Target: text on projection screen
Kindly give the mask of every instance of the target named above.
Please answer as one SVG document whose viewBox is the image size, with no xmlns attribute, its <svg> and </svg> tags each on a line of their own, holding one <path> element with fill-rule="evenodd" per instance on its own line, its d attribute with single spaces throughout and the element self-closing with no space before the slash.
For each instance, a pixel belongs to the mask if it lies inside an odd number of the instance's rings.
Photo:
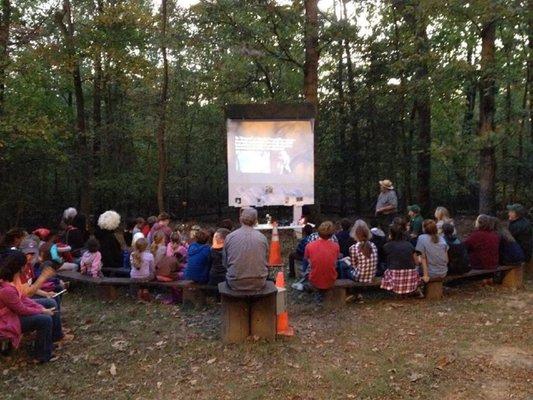
<svg viewBox="0 0 533 400">
<path fill-rule="evenodd" d="M 313 120 L 278 121 L 272 120 L 236 120 L 228 119 L 227 124 L 228 178 L 229 205 L 239 207 L 247 206 L 290 205 L 314 204 L 314 171 Z"/>
</svg>

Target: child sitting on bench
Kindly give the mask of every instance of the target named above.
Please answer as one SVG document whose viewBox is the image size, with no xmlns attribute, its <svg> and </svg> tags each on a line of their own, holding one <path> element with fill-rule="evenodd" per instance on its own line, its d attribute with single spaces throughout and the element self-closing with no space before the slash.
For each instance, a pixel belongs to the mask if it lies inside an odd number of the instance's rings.
<svg viewBox="0 0 533 400">
<path fill-rule="evenodd" d="M 330 221 L 325 221 L 319 226 L 318 231 L 319 239 L 308 244 L 305 249 L 304 258 L 309 259 L 310 266 L 309 281 L 311 285 L 319 291 L 317 298 L 320 302 L 323 298 L 323 292 L 333 287 L 337 278 L 337 273 L 336 264 L 340 254 L 340 248 L 338 244 L 330 240 L 335 231 L 335 225 Z"/>
<path fill-rule="evenodd" d="M 213 239 L 210 256 L 211 264 L 209 275 L 209 285 L 217 286 L 221 282 L 225 281 L 227 271 L 222 259 L 224 244 L 226 236 L 231 232 L 227 229 L 223 228 L 219 228 L 215 233 Z"/>
<path fill-rule="evenodd" d="M 201 229 L 196 231 L 194 236 L 195 242 L 191 243 L 188 250 L 188 259 L 184 274 L 184 278 L 199 283 L 205 284 L 209 281 L 210 259 L 210 247 L 207 243 L 209 236 L 205 230 Z"/>
<path fill-rule="evenodd" d="M 152 280 L 154 277 L 154 256 L 148 249 L 148 241 L 144 238 L 139 238 L 135 243 L 134 250 L 130 256 L 131 267 L 130 275 L 131 279 L 139 282 Z M 148 301 L 150 298 L 149 290 L 145 288 L 139 288 L 137 291 L 137 297 L 142 300 Z"/>
<path fill-rule="evenodd" d="M 80 273 L 84 275 L 88 275 L 96 278 L 104 276 L 101 271 L 102 266 L 101 255 L 99 248 L 99 243 L 97 239 L 92 236 L 87 242 L 87 250 L 83 254 L 80 261 Z"/>
</svg>

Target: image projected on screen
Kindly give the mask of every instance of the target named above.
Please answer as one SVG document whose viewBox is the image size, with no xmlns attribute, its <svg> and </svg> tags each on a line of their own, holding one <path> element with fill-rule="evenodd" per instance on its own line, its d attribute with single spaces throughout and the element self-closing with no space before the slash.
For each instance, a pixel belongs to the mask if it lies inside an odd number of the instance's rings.
<svg viewBox="0 0 533 400">
<path fill-rule="evenodd" d="M 231 120 L 227 120 L 229 206 L 255 206 L 278 205 L 310 204 L 314 203 L 314 167 L 313 144 L 313 120 L 282 121 L 262 120 Z"/>
</svg>

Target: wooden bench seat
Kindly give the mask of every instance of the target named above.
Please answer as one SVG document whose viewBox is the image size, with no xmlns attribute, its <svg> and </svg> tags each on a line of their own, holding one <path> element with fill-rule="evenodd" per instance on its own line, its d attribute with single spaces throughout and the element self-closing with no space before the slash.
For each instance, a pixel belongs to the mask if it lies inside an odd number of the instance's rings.
<svg viewBox="0 0 533 400">
<path fill-rule="evenodd" d="M 272 281 L 267 281 L 264 288 L 258 291 L 234 291 L 224 282 L 219 284 L 218 289 L 221 296 L 222 307 L 221 336 L 224 343 L 237 343 L 245 341 L 250 336 L 270 340 L 274 340 L 276 336 L 276 295 L 278 290 Z"/>
<path fill-rule="evenodd" d="M 137 281 L 128 277 L 109 277 L 95 278 L 87 275 L 83 275 L 76 271 L 59 271 L 57 275 L 60 278 L 69 281 L 74 281 L 91 284 L 97 286 L 101 289 L 103 295 L 106 299 L 111 300 L 118 298 L 119 293 L 117 289 L 120 286 L 136 286 L 140 285 L 144 287 L 152 287 L 175 288 L 183 290 L 183 305 L 201 306 L 205 305 L 205 292 L 217 290 L 216 286 L 198 284 L 190 280 L 184 280 L 167 282 L 153 281 Z"/>
<path fill-rule="evenodd" d="M 443 284 L 475 277 L 493 276 L 496 272 L 500 272 L 504 274 L 502 286 L 512 288 L 520 288 L 523 283 L 523 265 L 510 265 L 508 266 L 501 266 L 494 270 L 482 270 L 476 269 L 472 270 L 467 273 L 459 275 L 450 275 L 443 278 L 433 278 L 425 285 L 426 289 L 425 298 L 429 300 L 436 300 L 441 298 L 443 293 Z M 380 288 L 381 282 L 381 278 L 375 277 L 371 283 L 355 282 L 348 279 L 342 279 L 336 280 L 334 287 L 326 292 L 324 301 L 331 305 L 336 306 L 344 304 L 346 299 L 348 289 L 367 288 Z"/>
</svg>

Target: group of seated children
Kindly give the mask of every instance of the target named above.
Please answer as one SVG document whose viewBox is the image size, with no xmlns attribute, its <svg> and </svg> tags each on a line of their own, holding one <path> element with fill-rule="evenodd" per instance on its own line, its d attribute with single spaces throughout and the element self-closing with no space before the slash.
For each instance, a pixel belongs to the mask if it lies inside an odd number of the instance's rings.
<svg viewBox="0 0 533 400">
<path fill-rule="evenodd" d="M 337 279 L 351 279 L 355 281 L 369 283 L 377 276 L 381 276 L 381 288 L 400 294 L 416 293 L 422 296 L 420 284 L 434 278 L 441 278 L 447 275 L 463 274 L 473 269 L 495 270 L 499 265 L 519 264 L 531 258 L 531 227 L 525 216 L 525 210 L 519 205 L 509 206 L 509 227 L 515 231 L 515 236 L 498 218 L 482 214 L 477 217 L 473 231 L 462 243 L 459 239 L 453 221 L 444 207 L 437 207 L 434 219 L 422 219 L 418 205 L 408 206 L 409 220 L 397 216 L 390 226 L 369 228 L 365 221 L 358 219 L 351 227 L 342 219 L 338 232 L 331 221 L 321 223 L 315 233 L 309 224 L 303 230 L 303 236 L 295 252 L 290 255 L 290 275 L 294 274 L 294 260 L 302 260 L 303 278 L 292 286 L 302 291 L 307 283 L 315 289 L 322 290 L 331 288 Z"/>
</svg>

